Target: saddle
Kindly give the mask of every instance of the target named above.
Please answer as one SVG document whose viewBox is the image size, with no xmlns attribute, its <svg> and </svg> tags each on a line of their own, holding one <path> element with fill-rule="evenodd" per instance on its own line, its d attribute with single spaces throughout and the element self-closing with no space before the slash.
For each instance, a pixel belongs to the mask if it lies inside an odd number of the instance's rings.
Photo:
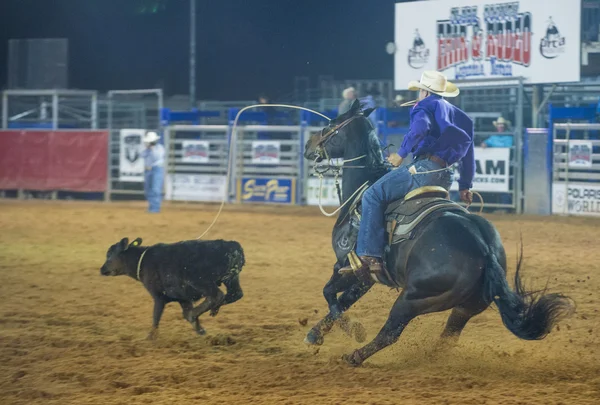
<svg viewBox="0 0 600 405">
<path fill-rule="evenodd" d="M 413 239 L 420 228 L 437 214 L 448 211 L 469 212 L 464 207 L 448 199 L 448 193 L 444 188 L 437 186 L 424 186 L 411 191 L 402 199 L 389 204 L 385 212 L 385 217 L 388 247 L 397 244 Z M 358 235 L 361 217 L 361 208 L 360 203 L 362 194 L 357 195 L 349 210 L 350 219 L 347 228 L 348 235 L 343 238 L 345 242 L 343 247 L 338 243 L 337 247 L 340 253 L 351 261 L 358 260 L 354 251 Z M 384 279 L 378 280 L 387 286 L 397 287 L 398 283 L 390 274 L 381 275 Z"/>
<path fill-rule="evenodd" d="M 389 246 L 395 244 L 414 238 L 414 232 L 418 225 L 434 213 L 444 211 L 459 211 L 468 213 L 468 211 L 460 205 L 448 199 L 448 193 L 444 188 L 437 186 L 425 186 L 416 189 L 407 194 L 404 199 L 394 202 L 387 207 L 385 215 Z"/>
</svg>

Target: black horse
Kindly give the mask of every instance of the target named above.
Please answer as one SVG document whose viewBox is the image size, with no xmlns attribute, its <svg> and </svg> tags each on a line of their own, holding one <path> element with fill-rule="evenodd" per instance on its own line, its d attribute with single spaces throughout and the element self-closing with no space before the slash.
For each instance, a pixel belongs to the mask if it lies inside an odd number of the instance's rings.
<svg viewBox="0 0 600 405">
<path fill-rule="evenodd" d="M 443 338 L 457 339 L 470 318 L 482 312 L 493 302 L 498 306 L 504 325 L 520 339 L 535 340 L 544 338 L 558 320 L 572 311 L 571 300 L 560 294 L 546 294 L 546 290 L 533 292 L 524 289 L 520 276 L 522 253 L 518 259 L 514 291 L 509 286 L 506 279 L 506 255 L 498 232 L 488 220 L 460 209 L 435 212 L 418 225 L 413 237 L 402 242 L 390 245 L 386 259 L 389 271 L 403 289 L 392 308 L 387 321 L 373 341 L 343 358 L 351 365 L 358 366 L 375 353 L 396 341 L 408 323 L 419 315 L 453 309 L 442 334 Z M 346 202 L 365 181 L 371 184 L 388 171 L 379 141 L 367 116 L 373 111 L 362 111 L 356 101 L 351 110 L 335 119 L 319 133 L 312 136 L 307 142 L 304 155 L 306 159 L 319 161 L 331 158 L 343 158 L 342 200 Z M 359 343 L 365 340 L 364 328 L 357 322 L 349 323 L 343 313 L 366 293 L 373 284 L 360 279 L 353 273 L 339 274 L 338 270 L 348 263 L 347 253 L 354 248 L 352 234 L 356 232 L 356 223 L 352 223 L 351 203 L 341 210 L 333 230 L 332 241 L 337 258 L 332 276 L 322 291 L 329 307 L 329 313 L 307 333 L 305 343 L 320 345 L 336 321 L 348 333 L 353 334 Z"/>
</svg>

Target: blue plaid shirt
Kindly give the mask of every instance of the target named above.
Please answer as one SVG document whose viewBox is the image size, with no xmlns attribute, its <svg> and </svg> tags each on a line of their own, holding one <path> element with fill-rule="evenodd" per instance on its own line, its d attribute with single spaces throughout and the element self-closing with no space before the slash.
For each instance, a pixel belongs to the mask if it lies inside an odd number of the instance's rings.
<svg viewBox="0 0 600 405">
<path fill-rule="evenodd" d="M 159 167 L 164 166 L 165 150 L 162 144 L 156 144 L 151 147 L 146 148 L 142 153 L 142 157 L 144 158 L 146 168 Z"/>
</svg>

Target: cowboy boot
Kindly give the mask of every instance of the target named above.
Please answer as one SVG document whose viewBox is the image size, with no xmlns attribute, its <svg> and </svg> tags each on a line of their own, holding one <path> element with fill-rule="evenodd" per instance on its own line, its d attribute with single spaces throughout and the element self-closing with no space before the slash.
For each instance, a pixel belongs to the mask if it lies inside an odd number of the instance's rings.
<svg viewBox="0 0 600 405">
<path fill-rule="evenodd" d="M 371 285 L 378 281 L 377 274 L 383 273 L 388 274 L 385 268 L 385 264 L 380 258 L 368 256 L 364 256 L 358 257 L 353 251 L 347 256 L 349 257 L 350 265 L 342 268 L 337 272 L 340 274 L 354 273 L 360 281 L 367 285 Z"/>
</svg>

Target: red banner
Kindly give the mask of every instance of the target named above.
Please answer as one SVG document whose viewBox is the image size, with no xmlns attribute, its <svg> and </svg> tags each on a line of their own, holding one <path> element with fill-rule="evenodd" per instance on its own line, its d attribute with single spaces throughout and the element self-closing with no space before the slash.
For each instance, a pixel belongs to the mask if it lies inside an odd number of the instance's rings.
<svg viewBox="0 0 600 405">
<path fill-rule="evenodd" d="M 108 131 L 43 131 L 33 130 L 31 131 L 0 131 L 0 189 L 55 190 L 90 192 L 102 192 L 106 190 L 108 157 Z"/>
</svg>

